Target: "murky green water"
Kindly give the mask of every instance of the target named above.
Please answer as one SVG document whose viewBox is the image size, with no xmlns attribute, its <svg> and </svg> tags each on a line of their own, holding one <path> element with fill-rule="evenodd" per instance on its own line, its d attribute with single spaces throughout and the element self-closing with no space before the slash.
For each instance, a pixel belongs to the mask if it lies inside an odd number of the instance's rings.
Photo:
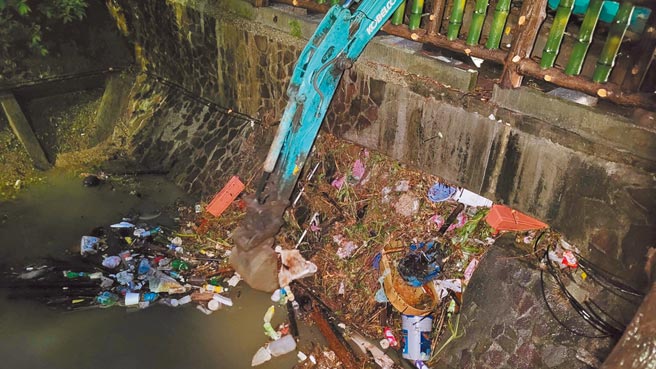
<svg viewBox="0 0 656 369">
<path fill-rule="evenodd" d="M 231 292 L 235 306 L 207 316 L 190 304 L 177 309 L 159 305 L 144 310 L 129 312 L 120 307 L 73 312 L 50 311 L 45 305 L 31 301 L 7 299 L 7 290 L 0 290 L 0 367 L 16 369 L 25 368 L 71 369 L 86 368 L 102 369 L 193 368 L 250 368 L 251 357 L 266 340 L 262 327 L 262 317 L 271 302 L 268 294 L 253 291 L 241 284 Z M 151 213 L 170 206 L 177 199 L 183 198 L 181 193 L 170 183 L 160 178 L 140 178 L 138 188 L 117 187 L 114 191 L 107 185 L 97 188 L 83 188 L 79 178 L 58 175 L 49 177 L 45 183 L 24 191 L 18 199 L 0 204 L 0 262 L 3 268 L 10 264 L 23 265 L 45 255 L 65 257 L 67 252 L 78 252 L 80 237 L 94 227 L 114 223 L 130 212 Z M 291 368 L 297 360 L 294 352 L 274 359 L 258 368 Z M 277 309 L 272 323 L 279 324 L 284 318 L 284 309 Z M 172 219 L 162 216 L 155 221 L 165 225 L 173 225 Z M 129 191 L 136 189 L 142 197 L 130 195 Z"/>
</svg>

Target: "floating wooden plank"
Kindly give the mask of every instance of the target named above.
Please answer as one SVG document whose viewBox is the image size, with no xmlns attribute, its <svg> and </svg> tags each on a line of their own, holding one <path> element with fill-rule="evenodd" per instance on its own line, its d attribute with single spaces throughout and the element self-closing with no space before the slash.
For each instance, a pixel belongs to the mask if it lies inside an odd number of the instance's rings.
<svg viewBox="0 0 656 369">
<path fill-rule="evenodd" d="M 42 147 L 32 129 L 19 104 L 13 94 L 5 94 L 0 97 L 0 103 L 9 122 L 11 129 L 25 148 L 33 163 L 36 168 L 42 170 L 48 170 L 51 166 Z"/>
<path fill-rule="evenodd" d="M 206 208 L 209 213 L 217 217 L 221 215 L 230 204 L 243 190 L 245 186 L 244 185 L 237 176 L 233 176 L 226 184 L 220 192 L 216 194 L 214 198 Z"/>
</svg>

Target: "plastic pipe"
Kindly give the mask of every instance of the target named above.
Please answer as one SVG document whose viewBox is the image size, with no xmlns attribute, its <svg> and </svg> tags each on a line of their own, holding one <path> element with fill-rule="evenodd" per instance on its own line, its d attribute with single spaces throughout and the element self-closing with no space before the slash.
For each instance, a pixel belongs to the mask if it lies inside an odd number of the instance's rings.
<svg viewBox="0 0 656 369">
<path fill-rule="evenodd" d="M 579 75 L 593 36 L 599 17 L 603 3 L 603 0 L 592 0 L 586 12 L 579 32 L 578 39 L 573 49 L 567 66 L 564 72 L 568 75 Z"/>
<path fill-rule="evenodd" d="M 489 49 L 498 49 L 500 44 L 510 7 L 511 0 L 499 0 L 497 3 L 491 27 L 489 36 L 485 46 Z"/>
<path fill-rule="evenodd" d="M 593 76 L 593 81 L 599 83 L 606 83 L 614 65 L 616 57 L 633 12 L 634 7 L 631 2 L 625 2 L 621 4 L 617 14 L 611 26 L 608 36 L 598 60 Z"/>
<path fill-rule="evenodd" d="M 573 9 L 574 0 L 561 0 L 557 9 L 555 17 L 552 24 L 546 44 L 543 50 L 540 66 L 543 69 L 549 68 L 554 65 L 566 27 Z"/>
<path fill-rule="evenodd" d="M 403 23 L 406 4 L 406 1 L 403 1 L 394 13 L 392 17 L 391 18 L 391 23 L 394 25 L 399 25 Z"/>
<path fill-rule="evenodd" d="M 475 9 L 472 18 L 472 22 L 470 26 L 467 38 L 466 45 L 476 45 L 479 41 L 489 2 L 486 0 L 477 0 L 475 5 Z"/>
<path fill-rule="evenodd" d="M 409 30 L 417 30 L 420 26 L 422 11 L 423 13 L 424 0 L 413 0 L 411 5 L 409 19 Z"/>
<path fill-rule="evenodd" d="M 449 21 L 449 25 L 447 31 L 447 38 L 450 42 L 458 38 L 459 31 L 462 24 L 465 2 L 465 0 L 454 0 L 451 16 Z"/>
</svg>

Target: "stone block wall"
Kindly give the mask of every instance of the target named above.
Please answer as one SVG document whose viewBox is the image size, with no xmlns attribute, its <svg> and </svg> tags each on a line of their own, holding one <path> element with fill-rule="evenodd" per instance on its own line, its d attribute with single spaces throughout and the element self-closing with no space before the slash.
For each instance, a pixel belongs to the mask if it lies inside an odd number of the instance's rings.
<svg viewBox="0 0 656 369">
<path fill-rule="evenodd" d="M 368 56 L 366 49 L 363 57 L 343 76 L 325 120 L 324 129 L 371 149 L 383 152 L 403 162 L 544 220 L 563 233 L 596 263 L 638 285 L 645 284 L 643 268 L 647 248 L 656 244 L 655 217 L 656 180 L 653 175 L 655 140 L 648 139 L 653 132 L 633 129 L 628 119 L 609 114 L 614 132 L 628 131 L 638 135 L 639 152 L 631 152 L 631 138 L 618 135 L 614 143 L 604 131 L 604 137 L 597 139 L 594 134 L 594 121 L 575 126 L 571 122 L 553 121 L 540 111 L 551 107 L 537 96 L 516 110 L 498 95 L 494 101 L 446 86 L 437 79 L 405 72 Z M 266 17 L 253 8 L 231 7 L 215 1 L 167 0 L 117 1 L 122 4 L 133 40 L 138 43 L 143 62 L 150 72 L 171 79 L 196 95 L 253 117 L 267 126 L 279 119 L 286 103 L 285 91 L 297 56 L 305 43 L 294 30 L 313 26 L 278 10 L 267 8 Z M 208 152 L 214 144 L 226 145 L 227 165 L 235 173 L 247 156 L 238 154 L 246 137 L 257 142 L 257 157 L 248 157 L 250 168 L 261 159 L 268 148 L 270 133 L 252 138 L 248 125 L 224 119 L 186 101 L 178 105 L 177 98 L 167 98 L 148 133 L 139 137 L 158 137 L 136 151 L 146 162 L 163 163 L 174 168 L 179 182 L 206 194 L 221 174 L 204 172 L 216 170 L 217 152 Z M 226 134 L 236 128 L 237 143 L 225 136 L 221 139 L 204 135 Z M 207 145 L 204 151 L 197 151 L 199 144 Z M 202 165 L 188 165 L 197 158 Z M 266 22 L 278 22 L 274 30 Z M 573 117 L 579 107 L 570 107 Z"/>
</svg>

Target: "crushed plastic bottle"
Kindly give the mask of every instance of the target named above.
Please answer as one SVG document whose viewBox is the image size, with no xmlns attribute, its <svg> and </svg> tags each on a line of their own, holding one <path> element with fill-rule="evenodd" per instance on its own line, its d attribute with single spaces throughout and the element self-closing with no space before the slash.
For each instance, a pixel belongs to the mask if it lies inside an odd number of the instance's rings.
<svg viewBox="0 0 656 369">
<path fill-rule="evenodd" d="M 87 276 L 88 275 L 84 272 L 75 272 L 68 270 L 67 271 L 63 271 L 64 278 L 65 277 L 69 279 L 73 279 Z"/>
<path fill-rule="evenodd" d="M 278 339 L 273 342 L 269 343 L 268 349 L 273 357 L 276 357 L 284 355 L 296 349 L 296 341 L 292 335 L 286 335 Z"/>
<path fill-rule="evenodd" d="M 119 299 L 119 296 L 108 291 L 104 291 L 96 297 L 96 302 L 102 306 L 100 307 L 110 307 L 117 303 Z"/>
<path fill-rule="evenodd" d="M 275 330 L 272 326 L 270 322 L 265 322 L 263 325 L 264 331 L 265 329 L 265 334 L 271 338 L 271 339 L 276 340 L 280 338 L 280 333 Z"/>
<path fill-rule="evenodd" d="M 171 264 L 172 269 L 179 271 L 186 271 L 190 270 L 190 266 L 184 261 L 180 259 L 176 259 L 172 261 Z"/>
</svg>

